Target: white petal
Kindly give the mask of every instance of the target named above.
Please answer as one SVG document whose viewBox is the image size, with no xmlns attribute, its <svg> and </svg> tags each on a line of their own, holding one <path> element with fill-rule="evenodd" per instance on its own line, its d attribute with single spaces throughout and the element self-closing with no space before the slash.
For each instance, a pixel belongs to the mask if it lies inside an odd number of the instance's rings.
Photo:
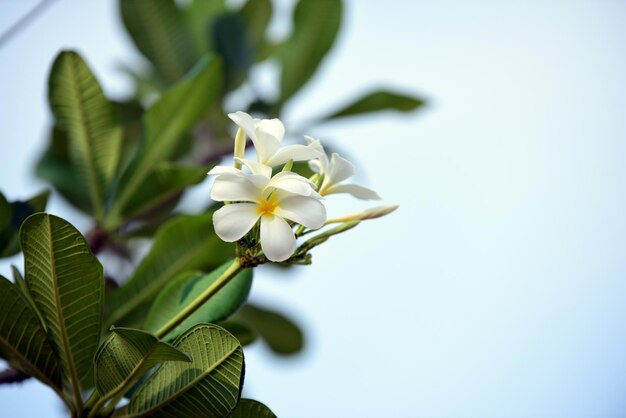
<svg viewBox="0 0 626 418">
<path fill-rule="evenodd" d="M 293 230 L 285 220 L 278 216 L 264 216 L 261 218 L 260 237 L 262 250 L 268 259 L 275 262 L 280 262 L 289 258 L 294 252 L 296 248 L 296 240 Z"/>
<path fill-rule="evenodd" d="M 381 197 L 374 191 L 370 189 L 360 186 L 353 184 L 343 184 L 339 185 L 335 185 L 321 192 L 324 195 L 343 193 L 347 193 L 359 199 L 366 200 L 381 200 Z"/>
<path fill-rule="evenodd" d="M 305 135 L 305 139 L 308 145 L 317 150 L 320 151 L 320 156 L 315 160 L 310 161 L 309 165 L 312 170 L 317 173 L 324 173 L 328 170 L 329 161 L 323 146 L 319 140 Z M 317 167 L 313 169 L 312 163 Z"/>
<path fill-rule="evenodd" d="M 278 119 L 265 119 L 259 121 L 256 126 L 257 130 L 261 131 L 273 137 L 280 143 L 283 138 L 285 133 L 285 129 L 283 123 Z"/>
<path fill-rule="evenodd" d="M 354 175 L 354 167 L 352 163 L 345 159 L 340 156 L 336 153 L 333 153 L 331 159 L 328 172 L 326 173 L 327 177 L 332 184 L 337 184 L 350 177 Z"/>
<path fill-rule="evenodd" d="M 278 149 L 265 164 L 273 167 L 288 162 L 289 160 L 298 161 L 308 160 L 319 157 L 322 155 L 319 150 L 309 146 L 300 144 L 294 144 Z"/>
<path fill-rule="evenodd" d="M 262 188 L 257 188 L 248 178 L 238 178 L 230 177 L 227 175 L 222 175 L 217 177 L 212 187 L 210 195 L 211 199 L 218 201 L 243 201 L 256 202 L 261 196 Z"/>
<path fill-rule="evenodd" d="M 284 198 L 280 201 L 275 213 L 277 215 L 295 222 L 311 229 L 317 229 L 321 227 L 326 220 L 326 211 L 324 205 L 318 200 L 313 198 L 301 196 L 292 196 Z"/>
<path fill-rule="evenodd" d="M 266 187 L 266 189 L 279 189 L 291 193 L 304 196 L 312 196 L 319 197 L 319 194 L 314 189 L 316 185 L 304 177 L 292 172 L 280 172 L 273 177 Z M 269 190 L 264 190 L 265 195 Z"/>
<path fill-rule="evenodd" d="M 322 168 L 321 163 L 319 160 L 315 159 L 314 160 L 310 160 L 308 163 L 310 169 L 315 173 L 320 173 L 323 171 Z"/>
<path fill-rule="evenodd" d="M 244 178 L 247 176 L 242 171 L 234 167 L 230 166 L 216 166 L 207 173 L 209 175 L 225 176 L 229 176 L 239 178 Z"/>
<path fill-rule="evenodd" d="M 280 147 L 280 140 L 276 138 L 273 134 L 264 131 L 257 127 L 255 130 L 256 137 L 252 139 L 257 155 L 259 163 L 270 165 L 266 163 L 277 151 Z"/>
<path fill-rule="evenodd" d="M 217 235 L 223 240 L 227 242 L 234 242 L 241 238 L 253 227 L 260 216 L 256 204 L 248 203 L 227 204 L 214 213 L 213 218 L 214 228 Z"/>
<path fill-rule="evenodd" d="M 254 140 L 255 134 L 255 126 L 261 121 L 252 117 L 248 114 L 239 110 L 238 112 L 228 114 L 229 118 L 245 131 L 248 137 Z"/>
<path fill-rule="evenodd" d="M 270 178 L 272 173 L 272 168 L 268 166 L 252 160 L 237 158 L 236 156 L 235 160 L 248 167 L 253 174 L 261 175 L 265 177 Z"/>
</svg>

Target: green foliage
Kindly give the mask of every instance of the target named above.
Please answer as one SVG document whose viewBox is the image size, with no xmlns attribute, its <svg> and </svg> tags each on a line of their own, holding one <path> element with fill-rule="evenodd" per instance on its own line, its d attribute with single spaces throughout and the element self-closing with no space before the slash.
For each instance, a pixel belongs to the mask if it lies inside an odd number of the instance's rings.
<svg viewBox="0 0 626 418">
<path fill-rule="evenodd" d="M 196 272 L 184 273 L 170 282 L 159 294 L 152 305 L 144 326 L 148 330 L 154 332 L 158 330 L 193 301 L 225 272 L 233 261 L 229 261 L 208 274 L 204 275 Z M 246 302 L 252 283 L 253 276 L 251 268 L 241 272 L 214 296 L 191 315 L 174 330 L 168 334 L 169 338 L 173 338 L 192 326 L 200 322 L 214 323 L 227 318 Z"/>
<path fill-rule="evenodd" d="M 16 254 L 20 251 L 18 235 L 20 226 L 27 217 L 35 213 L 45 210 L 49 196 L 49 191 L 44 191 L 25 201 L 20 201 L 8 202 L 4 196 L 0 192 L 0 258 L 12 256 Z"/>
<path fill-rule="evenodd" d="M 300 0 L 296 6 L 293 18 L 293 33 L 281 48 L 280 53 L 280 58 L 282 66 L 281 81 L 281 95 L 280 102 L 283 103 L 291 97 L 311 78 L 334 43 L 340 27 L 343 7 L 341 0 Z"/>
<path fill-rule="evenodd" d="M 288 355 L 297 353 L 302 349 L 304 342 L 302 331 L 299 328 L 293 321 L 282 314 L 274 311 L 251 304 L 246 304 L 233 318 L 241 321 L 249 326 L 261 336 L 272 350 L 278 354 Z"/>
<path fill-rule="evenodd" d="M 228 418 L 276 418 L 276 416 L 268 407 L 261 403 L 257 401 L 249 399 L 241 399 L 237 406 Z"/>
<path fill-rule="evenodd" d="M 212 270 L 221 264 L 230 257 L 234 251 L 232 245 L 226 244 L 215 235 L 212 225 L 212 213 L 195 216 L 181 216 L 166 223 L 157 233 L 152 247 L 150 251 L 137 267 L 134 273 L 123 287 L 111 294 L 107 301 L 106 312 L 106 325 L 116 325 L 124 324 L 124 318 L 133 312 L 149 306 L 160 291 L 165 286 L 176 276 L 183 272 L 197 269 Z"/>
<path fill-rule="evenodd" d="M 130 387 L 134 382 L 156 365 L 168 361 L 176 361 L 191 362 L 190 357 L 170 344 L 160 341 L 154 336 L 144 331 L 127 328 L 114 328 L 95 354 L 94 362 L 95 366 L 96 388 L 102 396 L 110 396 Z"/>
<path fill-rule="evenodd" d="M 136 417 L 149 415 L 156 417 L 174 416 L 223 417 L 228 415 L 235 407 L 239 399 L 243 375 L 244 365 L 243 351 L 237 339 L 217 325 L 199 324 L 190 329 L 174 341 L 173 345 L 181 351 L 190 354 L 193 360 L 189 363 L 179 362 L 166 362 L 143 384 L 131 399 L 128 408 L 128 417 Z"/>
<path fill-rule="evenodd" d="M 424 101 L 407 95 L 382 90 L 372 92 L 365 95 L 356 100 L 352 103 L 337 111 L 323 118 L 324 119 L 335 119 L 350 116 L 366 114 L 387 110 L 394 110 L 404 112 L 412 111 L 424 105 Z"/>
</svg>

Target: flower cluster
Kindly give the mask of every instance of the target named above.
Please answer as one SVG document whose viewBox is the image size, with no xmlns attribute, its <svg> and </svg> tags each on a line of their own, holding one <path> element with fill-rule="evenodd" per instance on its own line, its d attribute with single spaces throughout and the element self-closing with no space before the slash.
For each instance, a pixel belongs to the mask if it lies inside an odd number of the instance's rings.
<svg viewBox="0 0 626 418">
<path fill-rule="evenodd" d="M 215 231 L 220 238 L 228 242 L 236 242 L 252 234 L 253 247 L 259 240 L 262 253 L 271 261 L 282 262 L 293 256 L 297 248 L 297 238 L 310 230 L 316 230 L 329 223 L 356 221 L 373 218 L 371 210 L 328 222 L 322 196 L 339 193 L 347 193 L 364 200 L 380 200 L 378 194 L 372 190 L 353 184 L 342 183 L 354 174 L 354 166 L 334 152 L 329 159 L 319 140 L 306 136 L 307 145 L 300 144 L 281 146 L 285 131 L 283 123 L 277 119 L 256 119 L 243 112 L 236 112 L 228 115 L 239 127 L 235 142 L 235 167 L 216 166 L 208 174 L 216 177 L 211 192 L 211 198 L 226 204 L 215 212 L 213 219 Z M 306 161 L 315 174 L 309 179 L 290 171 L 294 161 Z M 250 138 L 256 151 L 257 160 L 246 160 L 243 154 L 246 136 Z M 374 210 L 381 216 L 392 211 L 397 207 L 385 207 Z M 282 170 L 274 174 L 274 168 L 282 166 Z"/>
</svg>

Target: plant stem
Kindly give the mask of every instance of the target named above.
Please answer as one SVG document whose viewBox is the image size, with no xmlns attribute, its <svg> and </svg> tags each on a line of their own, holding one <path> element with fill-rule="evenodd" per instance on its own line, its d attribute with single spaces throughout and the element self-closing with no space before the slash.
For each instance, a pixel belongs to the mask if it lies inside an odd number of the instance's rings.
<svg viewBox="0 0 626 418">
<path fill-rule="evenodd" d="M 180 312 L 155 333 L 156 338 L 162 338 L 179 325 L 192 314 L 210 298 L 233 279 L 236 275 L 244 269 L 239 258 L 235 258 L 233 262 L 224 273 L 191 303 Z"/>
</svg>

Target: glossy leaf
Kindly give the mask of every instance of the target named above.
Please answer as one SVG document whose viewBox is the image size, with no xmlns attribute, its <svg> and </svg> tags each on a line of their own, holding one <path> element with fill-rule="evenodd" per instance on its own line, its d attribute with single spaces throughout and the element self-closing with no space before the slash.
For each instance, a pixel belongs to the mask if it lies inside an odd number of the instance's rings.
<svg viewBox="0 0 626 418">
<path fill-rule="evenodd" d="M 321 119 L 335 119 L 343 117 L 352 116 L 387 110 L 392 110 L 404 112 L 408 112 L 416 109 L 424 105 L 424 101 L 415 97 L 383 90 L 379 90 L 366 94 L 343 108 Z"/>
<path fill-rule="evenodd" d="M 207 178 L 206 173 L 213 167 L 209 166 L 188 166 L 166 162 L 161 162 L 154 169 L 137 191 L 129 200 L 122 212 L 122 216 L 126 219 L 132 218 L 150 212 L 164 204 L 171 203 L 176 203 L 177 199 L 186 188 L 199 183 Z"/>
<path fill-rule="evenodd" d="M 217 96 L 221 85 L 221 73 L 219 60 L 205 57 L 184 79 L 162 95 L 159 99 L 144 115 L 144 136 L 136 157 L 125 171 L 118 187 L 116 201 L 106 225 L 109 229 L 119 226 L 121 211 L 133 197 L 158 163 L 168 159 L 175 150 L 180 140 L 193 125 L 204 113 Z"/>
<path fill-rule="evenodd" d="M 295 7 L 293 22 L 293 32 L 280 51 L 280 60 L 282 65 L 281 82 L 281 95 L 280 102 L 283 103 L 293 96 L 315 73 L 323 59 L 334 43 L 340 27 L 343 9 L 341 0 L 300 0 Z"/>
<path fill-rule="evenodd" d="M 155 67 L 160 75 L 169 83 L 176 82 L 194 65 L 196 56 L 193 47 L 191 34 L 186 26 L 181 12 L 176 5 L 174 0 L 120 0 L 120 9 L 123 22 L 134 43 L 141 52 Z"/>
<path fill-rule="evenodd" d="M 88 187 L 94 211 L 98 217 L 103 211 L 105 192 L 116 170 L 120 154 L 122 131 L 117 121 L 116 109 L 105 97 L 98 82 L 87 65 L 77 53 L 72 51 L 64 51 L 57 56 L 51 71 L 49 81 L 49 101 L 58 125 L 68 133 L 69 159 L 77 175 L 74 179 L 75 184 L 84 182 Z"/>
<path fill-rule="evenodd" d="M 294 322 L 279 312 L 272 311 L 252 304 L 247 304 L 235 315 L 234 319 L 243 321 L 255 329 L 273 351 L 279 354 L 293 354 L 298 352 L 302 349 L 304 341 L 302 332 Z"/>
<path fill-rule="evenodd" d="M 15 285 L 0 275 L 0 309 L 2 313 L 0 317 L 0 357 L 9 361 L 12 365 L 26 373 L 34 376 L 41 381 L 58 391 L 61 387 L 62 373 L 59 361 L 52 344 L 48 338 L 38 317 L 32 308 L 30 303 Z"/>
<path fill-rule="evenodd" d="M 80 381 L 90 375 L 93 356 L 98 346 L 101 327 L 101 315 L 103 292 L 103 270 L 98 260 L 90 251 L 83 237 L 73 226 L 63 219 L 47 214 L 41 213 L 30 216 L 23 224 L 20 233 L 20 241 L 24 253 L 25 267 L 25 278 L 31 297 L 44 320 L 52 343 L 61 360 L 61 364 L 73 387 L 78 389 Z"/>
<path fill-rule="evenodd" d="M 195 272 L 183 274 L 176 278 L 161 291 L 153 304 L 144 327 L 149 331 L 156 332 L 171 319 L 191 303 L 206 289 L 219 278 L 222 273 L 228 269 L 233 261 L 229 261 L 224 264 L 209 274 L 204 274 Z M 168 334 L 168 338 L 174 338 L 190 327 L 201 322 L 213 323 L 225 319 L 245 303 L 249 294 L 252 283 L 253 275 L 251 269 L 247 269 L 238 274 L 234 279 L 220 290 L 175 329 Z"/>
<path fill-rule="evenodd" d="M 170 221 L 162 226 L 156 235 L 151 250 L 140 263 L 126 284 L 112 294 L 107 299 L 107 325 L 119 325 L 124 323 L 123 319 L 134 311 L 150 305 L 159 292 L 175 277 L 185 271 L 200 269 L 212 270 L 231 257 L 234 252 L 233 244 L 226 244 L 215 235 L 212 222 L 212 213 L 202 215 L 192 216 L 181 216 Z"/>
<path fill-rule="evenodd" d="M 20 250 L 18 234 L 22 222 L 32 214 L 45 210 L 49 196 L 49 191 L 44 191 L 25 201 L 16 201 L 9 203 L 0 193 L 0 218 L 0 224 L 5 224 L 0 229 L 0 257 L 8 257 L 17 254 Z M 6 220 L 8 216 L 8 223 Z"/>
<path fill-rule="evenodd" d="M 237 339 L 216 325 L 198 324 L 174 341 L 173 345 L 182 351 L 191 354 L 192 363 L 169 362 L 162 365 L 139 389 L 131 399 L 128 408 L 128 417 L 146 416 L 158 417 L 189 416 L 212 418 L 225 417 L 234 409 L 239 399 L 244 369 L 243 351 Z"/>
<path fill-rule="evenodd" d="M 129 387 L 143 375 L 156 365 L 168 361 L 174 361 L 191 362 L 191 357 L 169 344 L 161 341 L 156 337 L 145 331 L 128 328 L 115 328 L 100 346 L 94 358 L 95 368 L 95 381 L 97 390 L 105 397 L 110 394 L 115 394 Z"/>
<path fill-rule="evenodd" d="M 227 418 L 276 418 L 276 415 L 265 405 L 260 402 L 254 400 L 248 399 L 241 399 L 234 411 Z"/>
</svg>

